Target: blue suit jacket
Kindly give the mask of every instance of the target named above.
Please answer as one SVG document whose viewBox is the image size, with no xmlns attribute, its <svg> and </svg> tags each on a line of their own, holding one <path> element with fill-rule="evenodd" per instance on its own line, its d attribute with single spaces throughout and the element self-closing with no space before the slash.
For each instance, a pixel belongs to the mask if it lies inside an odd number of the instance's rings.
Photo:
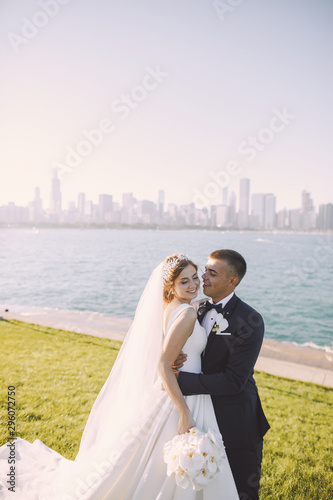
<svg viewBox="0 0 333 500">
<path fill-rule="evenodd" d="M 244 448 L 253 446 L 259 443 L 270 426 L 263 412 L 256 384 L 253 375 L 254 367 L 262 344 L 264 333 L 264 323 L 260 314 L 234 294 L 224 309 L 224 316 L 230 325 L 224 330 L 232 334 L 228 336 L 217 335 L 213 332 L 209 334 L 207 345 L 202 358 L 202 374 L 179 372 L 178 382 L 184 395 L 207 394 L 211 395 L 218 424 L 226 447 L 233 448 Z M 198 318 L 201 323 L 203 316 L 199 307 Z"/>
</svg>

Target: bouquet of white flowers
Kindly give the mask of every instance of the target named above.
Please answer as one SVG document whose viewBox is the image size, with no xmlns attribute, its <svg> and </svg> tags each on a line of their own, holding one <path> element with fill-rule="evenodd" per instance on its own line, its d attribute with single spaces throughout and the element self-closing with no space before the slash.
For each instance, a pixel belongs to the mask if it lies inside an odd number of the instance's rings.
<svg viewBox="0 0 333 500">
<path fill-rule="evenodd" d="M 164 444 L 164 460 L 167 464 L 167 475 L 171 476 L 174 472 L 176 484 L 184 489 L 190 487 L 194 490 L 202 490 L 206 484 L 213 480 L 217 472 L 222 469 L 226 455 L 221 435 L 211 430 L 204 432 L 194 427 L 188 433 L 175 436 L 171 441 Z"/>
</svg>

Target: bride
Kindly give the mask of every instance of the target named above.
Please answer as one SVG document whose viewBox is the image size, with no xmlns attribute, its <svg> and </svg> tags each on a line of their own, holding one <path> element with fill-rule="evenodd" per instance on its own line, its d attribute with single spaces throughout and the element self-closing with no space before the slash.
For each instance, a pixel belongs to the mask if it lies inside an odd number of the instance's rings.
<svg viewBox="0 0 333 500">
<path fill-rule="evenodd" d="M 8 489 L 8 462 L 9 444 L 0 447 L 0 498 L 19 500 L 200 500 L 235 500 L 239 499 L 227 457 L 223 454 L 222 464 L 217 470 L 213 479 L 198 490 L 193 489 L 186 479 L 186 472 L 181 472 L 181 479 L 176 481 L 176 474 L 168 469 L 164 459 L 165 444 L 195 427 L 201 431 L 214 433 L 222 443 L 210 395 L 183 396 L 172 368 L 173 363 L 183 348 L 187 355 L 187 360 L 181 369 L 190 372 L 201 373 L 201 353 L 205 348 L 207 340 L 205 329 L 198 322 L 196 312 L 191 302 L 197 296 L 200 284 L 196 265 L 183 254 L 175 254 L 169 257 L 154 270 L 139 301 L 134 320 L 111 372 L 93 406 L 83 433 L 78 454 L 74 461 L 68 460 L 38 440 L 30 443 L 20 438 L 15 438 L 17 473 L 15 483 L 15 494 Z"/>
</svg>

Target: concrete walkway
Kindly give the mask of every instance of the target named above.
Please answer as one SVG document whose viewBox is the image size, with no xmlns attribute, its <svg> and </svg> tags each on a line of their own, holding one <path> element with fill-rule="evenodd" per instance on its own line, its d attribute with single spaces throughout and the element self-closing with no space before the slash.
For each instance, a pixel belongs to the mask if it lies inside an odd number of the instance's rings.
<svg viewBox="0 0 333 500">
<path fill-rule="evenodd" d="M 275 375 L 291 379 L 300 380 L 300 381 L 309 382 L 333 388 L 333 371 L 323 369 L 316 367 L 312 367 L 287 361 L 279 360 L 262 356 L 260 355 L 254 368 L 259 371 L 263 371 L 269 374 Z"/>
<path fill-rule="evenodd" d="M 103 338 L 107 338 L 115 340 L 123 341 L 132 321 L 132 319 L 109 316 L 93 312 L 64 310 L 49 308 L 37 308 L 29 306 L 12 306 L 8 312 L 4 312 L 0 304 L 0 316 L 5 320 L 16 320 L 28 323 L 59 329 L 71 331 L 82 334 L 86 334 Z"/>
<path fill-rule="evenodd" d="M 269 339 L 265 339 L 262 349 L 255 367 L 256 370 L 283 377 L 317 384 L 333 388 L 333 353 L 328 353 L 323 350 L 293 344 L 289 342 L 279 342 Z M 50 308 L 12 307 L 10 311 L 4 313 L 0 304 L 0 312 L 3 319 L 11 319 L 59 329 L 73 331 L 77 333 L 123 341 L 133 320 L 126 318 L 119 318 L 96 313 L 59 310 Z"/>
</svg>

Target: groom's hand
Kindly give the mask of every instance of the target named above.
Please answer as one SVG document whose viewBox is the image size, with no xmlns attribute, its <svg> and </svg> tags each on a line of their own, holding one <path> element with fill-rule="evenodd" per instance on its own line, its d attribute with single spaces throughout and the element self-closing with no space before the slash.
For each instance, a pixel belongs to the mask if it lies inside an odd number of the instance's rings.
<svg viewBox="0 0 333 500">
<path fill-rule="evenodd" d="M 175 374 L 177 375 L 179 370 L 184 364 L 187 358 L 187 354 L 183 353 L 183 351 L 181 351 L 177 358 L 172 366 L 172 368 Z"/>
<path fill-rule="evenodd" d="M 181 351 L 176 360 L 172 366 L 173 371 L 178 379 L 179 372 L 179 368 L 181 368 L 185 362 L 187 358 L 187 354 L 184 354 L 183 351 Z M 162 391 L 166 391 L 162 383 L 161 386 Z"/>
</svg>

